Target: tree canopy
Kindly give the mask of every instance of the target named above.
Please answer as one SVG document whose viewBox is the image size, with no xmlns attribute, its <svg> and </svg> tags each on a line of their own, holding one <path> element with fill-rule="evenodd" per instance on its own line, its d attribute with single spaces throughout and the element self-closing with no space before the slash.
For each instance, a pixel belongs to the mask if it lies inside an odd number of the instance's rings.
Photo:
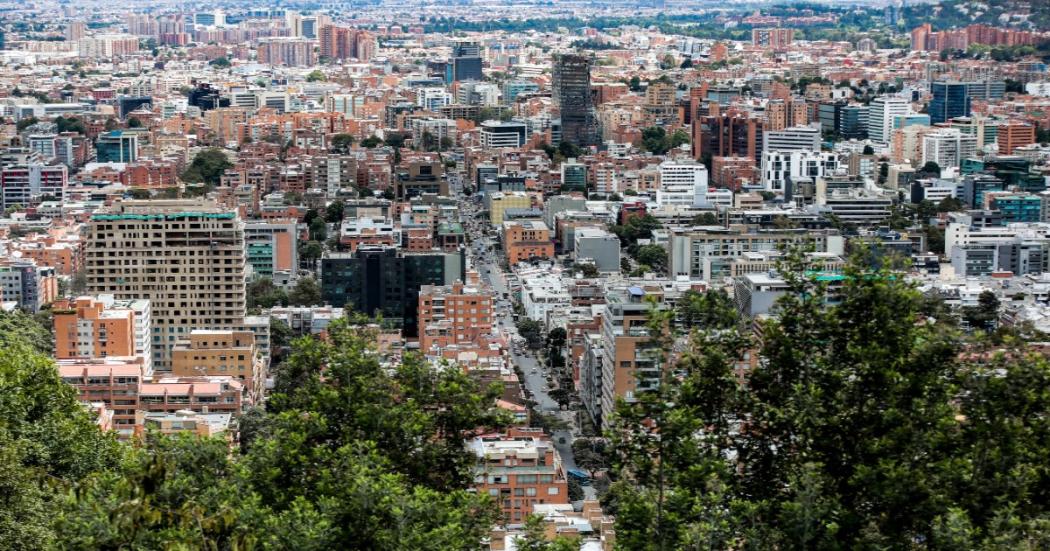
<svg viewBox="0 0 1050 551">
<path fill-rule="evenodd" d="M 1047 456 L 1050 450 L 1050 367 L 1045 357 L 1017 349 L 995 352 L 943 325 L 924 323 L 922 296 L 900 276 L 858 261 L 849 264 L 835 304 L 828 306 L 825 284 L 813 279 L 801 253 L 792 253 L 780 270 L 791 290 L 780 302 L 778 319 L 761 322 L 761 344 L 737 324 L 713 323 L 694 333 L 692 345 L 667 375 L 676 379 L 619 406 L 610 435 L 617 478 L 610 499 L 615 508 L 618 544 L 628 549 L 1035 549 L 1050 544 Z M 746 361 L 757 353 L 762 361 Z"/>
<path fill-rule="evenodd" d="M 202 150 L 195 157 L 187 169 L 182 173 L 181 178 L 185 183 L 204 183 L 213 186 L 219 184 L 223 172 L 233 166 L 222 149 L 213 147 Z"/>
<path fill-rule="evenodd" d="M 0 539 L 10 549 L 425 549 L 479 549 L 498 512 L 488 496 L 469 492 L 474 459 L 462 446 L 463 439 L 502 426 L 508 418 L 494 406 L 500 388 L 481 388 L 459 369 L 436 370 L 412 354 L 392 370 L 385 369 L 371 349 L 372 331 L 343 319 L 330 325 L 328 341 L 306 338 L 295 342 L 292 354 L 276 373 L 277 388 L 265 411 L 253 410 L 242 418 L 251 440 L 232 453 L 225 439 L 149 434 L 140 446 L 123 445 L 97 429 L 88 411 L 77 402 L 74 388 L 62 382 L 52 361 L 15 337 L 0 349 Z"/>
</svg>

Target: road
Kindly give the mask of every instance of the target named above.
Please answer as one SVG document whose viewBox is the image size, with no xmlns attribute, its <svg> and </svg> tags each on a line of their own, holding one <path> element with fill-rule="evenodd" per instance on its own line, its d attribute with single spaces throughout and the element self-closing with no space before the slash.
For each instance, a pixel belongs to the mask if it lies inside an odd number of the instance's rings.
<svg viewBox="0 0 1050 551">
<path fill-rule="evenodd" d="M 569 424 L 572 430 L 558 430 L 553 432 L 552 440 L 559 453 L 565 471 L 576 468 L 572 446 L 575 428 L 575 419 L 571 411 L 562 411 L 558 403 L 549 396 L 545 367 L 530 350 L 520 354 L 512 346 L 511 351 L 513 364 L 520 367 L 524 379 L 523 384 L 530 393 L 540 412 L 552 415 Z M 494 253 L 488 252 L 494 243 L 492 239 L 481 233 L 486 226 L 484 222 L 471 223 L 476 219 L 471 212 L 467 217 L 462 218 L 465 227 L 472 237 L 469 251 L 474 267 L 480 273 L 481 279 L 492 287 L 496 300 L 496 312 L 499 328 L 513 339 L 518 336 L 513 320 L 510 301 L 502 299 L 504 293 L 510 293 L 505 276 L 497 261 Z M 583 487 L 586 499 L 596 499 L 596 492 L 592 486 Z M 479 254 L 478 243 L 481 247 Z"/>
</svg>

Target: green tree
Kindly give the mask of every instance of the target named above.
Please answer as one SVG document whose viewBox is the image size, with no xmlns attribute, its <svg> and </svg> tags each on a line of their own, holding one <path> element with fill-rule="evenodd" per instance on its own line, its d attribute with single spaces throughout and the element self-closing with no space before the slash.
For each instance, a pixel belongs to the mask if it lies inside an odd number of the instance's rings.
<svg viewBox="0 0 1050 551">
<path fill-rule="evenodd" d="M 226 68 L 230 68 L 231 64 L 230 60 L 226 56 L 222 56 L 209 61 L 209 65 L 221 69 Z"/>
<path fill-rule="evenodd" d="M 996 293 L 990 290 L 983 290 L 978 297 L 978 304 L 975 306 L 969 306 L 962 308 L 962 318 L 970 328 L 991 332 L 998 326 L 999 312 L 1001 304 Z"/>
<path fill-rule="evenodd" d="M 579 538 L 564 536 L 557 536 L 551 540 L 547 539 L 544 516 L 540 515 L 528 515 L 525 520 L 521 536 L 514 539 L 515 548 L 519 551 L 577 551 L 581 548 Z"/>
<path fill-rule="evenodd" d="M 182 173 L 181 178 L 186 183 L 202 183 L 212 186 L 219 184 L 222 175 L 225 171 L 233 166 L 222 149 L 218 148 L 208 148 L 201 151 L 195 156 L 187 169 Z"/>
<path fill-rule="evenodd" d="M 543 344 L 542 326 L 537 322 L 529 318 L 523 316 L 516 322 L 516 327 L 520 336 L 526 340 L 530 348 L 537 349 Z"/>
<path fill-rule="evenodd" d="M 270 278 L 262 277 L 249 282 L 246 290 L 247 300 L 247 307 L 249 310 L 262 309 L 267 309 L 277 306 L 288 306 L 288 296 L 282 289 L 276 286 Z"/>
<path fill-rule="evenodd" d="M 336 199 L 327 205 L 325 209 L 325 221 L 332 224 L 337 224 L 341 222 L 345 215 L 345 205 L 342 200 Z"/>
<path fill-rule="evenodd" d="M 369 136 L 361 141 L 361 146 L 370 149 L 374 148 L 382 144 L 383 142 L 381 139 L 375 136 Z"/>
<path fill-rule="evenodd" d="M 22 132 L 27 128 L 39 122 L 39 120 L 35 117 L 31 116 L 20 120 L 16 123 L 16 132 Z"/>
<path fill-rule="evenodd" d="M 574 263 L 572 271 L 582 273 L 583 277 L 588 278 L 595 278 L 600 276 L 600 272 L 594 264 L 590 263 Z"/>
<path fill-rule="evenodd" d="M 296 284 L 288 294 L 288 300 L 291 305 L 296 306 L 317 306 L 323 303 L 320 285 L 317 280 L 312 277 L 303 277 L 298 280 Z"/>
<path fill-rule="evenodd" d="M 326 78 L 323 72 L 317 69 L 315 69 L 309 73 L 306 77 L 306 82 L 322 82 L 326 80 Z"/>
<path fill-rule="evenodd" d="M 310 240 L 315 241 L 322 242 L 327 239 L 327 225 L 323 218 L 318 217 L 309 222 L 308 224 Z"/>
<path fill-rule="evenodd" d="M 350 147 L 354 142 L 354 136 L 351 134 L 341 133 L 333 135 L 330 142 L 332 150 L 343 153 L 347 153 Z"/>
<path fill-rule="evenodd" d="M 663 246 L 657 245 L 645 245 L 636 248 L 633 255 L 634 259 L 640 264 L 648 266 L 657 271 L 665 271 L 668 263 L 668 256 L 667 251 Z"/>
<path fill-rule="evenodd" d="M 702 292 L 690 290 L 684 293 L 676 305 L 678 318 L 683 327 L 690 328 L 697 328 L 703 330 L 721 330 L 735 327 L 740 321 L 739 314 L 731 297 L 723 289 L 713 289 Z"/>
</svg>

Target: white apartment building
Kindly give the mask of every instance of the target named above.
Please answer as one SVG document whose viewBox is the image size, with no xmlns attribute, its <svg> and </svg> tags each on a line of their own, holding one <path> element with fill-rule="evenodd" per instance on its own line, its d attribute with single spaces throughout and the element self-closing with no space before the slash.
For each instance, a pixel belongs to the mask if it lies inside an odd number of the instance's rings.
<svg viewBox="0 0 1050 551">
<path fill-rule="evenodd" d="M 963 133 L 957 128 L 944 128 L 924 135 L 922 145 L 922 163 L 935 162 L 942 169 L 959 167 L 964 159 L 974 156 L 977 150 L 977 137 Z"/>
<path fill-rule="evenodd" d="M 839 168 L 839 163 L 837 155 L 830 152 L 792 151 L 764 151 L 761 157 L 761 172 L 762 182 L 766 191 L 777 193 L 784 193 L 787 189 L 789 182 L 795 184 L 805 181 L 814 181 L 819 177 L 827 176 Z"/>
</svg>

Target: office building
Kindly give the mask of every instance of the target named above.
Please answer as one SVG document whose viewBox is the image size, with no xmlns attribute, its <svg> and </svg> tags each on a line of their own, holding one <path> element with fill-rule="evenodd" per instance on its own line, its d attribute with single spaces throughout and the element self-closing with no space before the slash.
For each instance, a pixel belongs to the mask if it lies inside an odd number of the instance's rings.
<svg viewBox="0 0 1050 551">
<path fill-rule="evenodd" d="M 593 112 L 591 84 L 591 61 L 589 57 L 573 54 L 563 54 L 556 57 L 554 62 L 552 86 L 554 103 L 560 111 L 562 140 L 583 147 L 597 144 L 597 133 L 596 120 Z"/>
<path fill-rule="evenodd" d="M 867 137 L 877 143 L 889 143 L 895 117 L 907 115 L 911 112 L 911 104 L 904 98 L 893 96 L 878 96 L 869 104 L 867 112 Z"/>
<path fill-rule="evenodd" d="M 252 277 L 257 278 L 267 277 L 280 284 L 294 280 L 298 264 L 298 238 L 297 223 L 294 219 L 274 220 L 247 222 L 244 227 L 244 234 L 246 246 L 246 259 L 252 270 Z"/>
<path fill-rule="evenodd" d="M 1035 143 L 1035 127 L 1030 124 L 1018 121 L 1010 121 L 999 126 L 997 136 L 999 154 L 1004 156 L 1008 155 L 1012 155 L 1017 148 Z"/>
<path fill-rule="evenodd" d="M 932 99 L 927 110 L 932 124 L 942 123 L 957 117 L 968 117 L 971 112 L 971 98 L 969 94 L 967 83 L 955 81 L 932 82 L 931 87 Z"/>
<path fill-rule="evenodd" d="M 246 264 L 245 259 L 244 225 L 236 213 L 206 200 L 155 200 L 119 202 L 92 215 L 86 231 L 85 269 L 89 294 L 111 294 L 118 300 L 149 299 L 152 311 L 154 368 L 159 371 L 170 370 L 171 348 L 194 329 L 231 329 L 239 327 L 245 315 Z"/>
<path fill-rule="evenodd" d="M 118 130 L 100 134 L 96 142 L 96 161 L 102 163 L 130 163 L 138 159 L 138 135 Z"/>
<path fill-rule="evenodd" d="M 512 121 L 504 122 L 493 120 L 482 122 L 480 134 L 482 147 L 487 148 L 517 148 L 522 147 L 525 143 L 527 135 L 527 125 L 523 122 Z"/>
<path fill-rule="evenodd" d="M 763 134 L 763 151 L 804 151 L 819 152 L 821 147 L 821 129 L 819 125 L 791 127 L 777 131 L 768 131 Z"/>
<path fill-rule="evenodd" d="M 479 81 L 484 80 L 482 69 L 481 47 L 478 42 L 470 41 L 459 41 L 454 44 L 452 51 L 451 60 L 449 64 L 450 77 L 449 82 L 470 81 L 468 80 Z"/>
<path fill-rule="evenodd" d="M 370 316 L 382 315 L 385 323 L 402 328 L 403 334 L 409 337 L 417 336 L 417 314 L 419 290 L 423 285 L 449 285 L 465 279 L 466 265 L 465 251 L 461 250 L 451 253 L 433 251 L 427 252 L 403 252 L 393 247 L 364 246 L 353 253 L 330 253 L 321 260 L 322 284 L 322 296 L 327 304 L 342 305 Z"/>
<path fill-rule="evenodd" d="M 577 227 L 573 233 L 573 249 L 576 261 L 591 261 L 600 272 L 609 273 L 618 273 L 621 268 L 621 243 L 618 237 L 600 227 Z"/>
<path fill-rule="evenodd" d="M 775 193 L 781 193 L 785 195 L 785 199 L 790 199 L 795 193 L 797 186 L 803 183 L 813 183 L 816 178 L 826 176 L 838 169 L 839 163 L 837 155 L 830 152 L 797 151 L 768 151 L 763 153 L 760 166 L 762 182 L 765 190 Z"/>
<path fill-rule="evenodd" d="M 521 95 L 539 92 L 539 84 L 530 80 L 515 79 L 509 80 L 503 83 L 502 92 L 502 96 L 504 104 L 511 104 Z"/>
<path fill-rule="evenodd" d="M 779 247 L 794 244 L 811 245 L 816 252 L 829 252 L 842 255 L 844 246 L 843 238 L 834 231 L 814 231 L 802 229 L 749 231 L 741 227 L 709 228 L 699 229 L 682 229 L 672 231 L 670 241 L 670 275 L 675 276 L 683 275 L 711 282 L 716 282 L 729 275 L 730 262 L 747 252 L 776 251 Z"/>
<path fill-rule="evenodd" d="M 669 161 L 659 164 L 660 186 L 656 193 L 657 203 L 662 206 L 668 206 L 675 205 L 687 207 L 703 207 L 708 206 L 708 173 L 704 164 L 697 162 L 690 162 L 686 163 Z"/>
</svg>

